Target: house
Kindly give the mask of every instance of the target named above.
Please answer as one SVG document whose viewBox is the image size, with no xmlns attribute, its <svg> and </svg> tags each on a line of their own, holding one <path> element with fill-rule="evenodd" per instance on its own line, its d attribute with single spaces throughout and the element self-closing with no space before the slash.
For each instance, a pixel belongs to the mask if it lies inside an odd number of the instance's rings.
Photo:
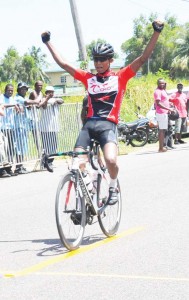
<svg viewBox="0 0 189 300">
<path fill-rule="evenodd" d="M 45 74 L 48 76 L 50 85 L 54 86 L 55 90 L 55 94 L 60 96 L 63 95 L 83 95 L 85 90 L 82 83 L 81 82 L 76 80 L 68 73 L 61 68 L 55 63 L 51 63 L 48 68 L 44 70 Z M 124 66 L 124 59 L 114 59 L 114 60 L 111 64 L 111 69 L 116 72 L 117 71 L 122 67 Z M 88 68 L 90 72 L 95 74 L 96 72 L 93 61 L 89 61 Z M 81 62 L 78 61 L 70 64 L 74 65 L 76 68 L 80 68 L 80 66 Z"/>
</svg>

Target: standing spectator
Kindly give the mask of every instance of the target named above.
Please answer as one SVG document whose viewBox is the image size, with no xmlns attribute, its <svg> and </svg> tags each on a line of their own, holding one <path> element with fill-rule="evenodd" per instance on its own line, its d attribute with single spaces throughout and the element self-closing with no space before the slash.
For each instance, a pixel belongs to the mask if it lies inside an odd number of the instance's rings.
<svg viewBox="0 0 189 300">
<path fill-rule="evenodd" d="M 48 154 L 52 154 L 56 152 L 57 150 L 58 142 L 59 120 L 59 107 L 64 101 L 60 98 L 54 97 L 54 88 L 51 86 L 47 86 L 45 90 L 45 94 L 46 96 L 40 104 L 39 106 L 42 107 L 41 118 L 40 123 L 40 127 L 42 142 L 42 146 L 46 153 Z M 53 159 L 50 159 L 49 162 L 52 163 Z"/>
<path fill-rule="evenodd" d="M 0 95 L 0 103 L 4 105 L 4 117 L 2 118 L 1 125 L 1 129 L 3 133 L 7 139 L 7 152 L 6 150 L 7 155 L 7 159 L 10 164 L 12 164 L 14 160 L 15 151 L 14 138 L 15 131 L 14 128 L 14 117 L 15 111 L 18 111 L 18 106 L 17 108 L 16 103 L 13 98 L 13 85 L 8 83 L 5 87 L 4 94 Z M 8 166 L 3 170 L 4 176 L 6 172 L 7 173 L 11 176 L 15 176 L 16 175 L 12 170 L 12 166 Z"/>
<path fill-rule="evenodd" d="M 22 174 L 26 174 L 29 172 L 23 166 L 22 161 L 23 163 L 24 157 L 28 151 L 28 133 L 31 119 L 30 110 L 28 110 L 26 106 L 29 105 L 38 105 L 40 101 L 36 100 L 30 100 L 26 98 L 25 98 L 29 87 L 26 83 L 20 82 L 17 87 L 17 94 L 14 99 L 18 106 L 19 106 L 20 110 L 15 116 L 15 138 L 16 152 L 17 164 L 16 168 L 15 173 Z"/>
<path fill-rule="evenodd" d="M 42 93 L 43 83 L 42 81 L 38 81 L 35 83 L 35 87 L 34 85 L 35 89 L 30 93 L 29 98 L 31 100 L 37 100 L 42 101 L 43 95 Z"/>
<path fill-rule="evenodd" d="M 5 144 L 4 135 L 2 131 L 0 131 L 0 174 L 0 178 L 6 177 L 10 177 L 12 175 L 9 175 L 3 167 L 1 167 L 3 165 L 5 158 L 6 154 L 5 156 Z M 4 108 L 3 104 L 0 104 L 0 125 L 1 123 L 2 118 L 4 115 Z"/>
<path fill-rule="evenodd" d="M 188 108 L 189 100 L 189 91 L 186 96 L 187 100 L 187 108 Z M 188 111 L 187 109 L 187 114 L 188 112 Z"/>
<path fill-rule="evenodd" d="M 174 144 L 177 144 L 175 145 L 186 143 L 181 139 L 182 135 L 182 132 L 186 132 L 187 127 L 187 97 L 183 91 L 183 85 L 182 83 L 178 83 L 177 86 L 177 92 L 170 95 L 169 101 L 171 101 L 177 109 L 179 114 L 179 118 L 176 120 L 175 121 L 175 139 Z"/>
<path fill-rule="evenodd" d="M 171 113 L 172 109 L 172 108 L 169 107 L 169 99 L 167 94 L 165 90 L 166 86 L 166 83 L 164 79 L 163 78 L 159 78 L 157 82 L 157 87 L 154 93 L 155 106 L 156 110 L 156 116 L 158 124 L 159 130 L 159 152 L 165 152 L 168 150 L 164 147 L 164 143 L 165 133 L 167 129 L 168 131 L 168 114 L 169 110 Z"/>
<path fill-rule="evenodd" d="M 31 122 L 30 122 L 32 134 L 33 136 L 34 142 L 37 148 L 39 154 L 40 148 L 39 138 L 38 131 L 38 127 L 37 129 L 38 123 L 38 115 L 36 109 L 36 107 L 32 106 L 31 111 Z M 42 102 L 43 96 L 42 92 L 43 82 L 41 81 L 37 81 L 34 86 L 34 90 L 30 93 L 29 98 L 31 100 L 36 100 L 40 102 Z"/>
</svg>

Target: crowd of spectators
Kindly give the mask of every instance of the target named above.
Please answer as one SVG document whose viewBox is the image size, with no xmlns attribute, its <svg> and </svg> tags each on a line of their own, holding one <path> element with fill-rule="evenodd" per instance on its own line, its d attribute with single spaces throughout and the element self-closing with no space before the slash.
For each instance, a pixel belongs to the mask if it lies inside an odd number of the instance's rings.
<svg viewBox="0 0 189 300">
<path fill-rule="evenodd" d="M 175 124 L 174 135 L 174 144 L 178 145 L 186 143 L 182 138 L 182 133 L 187 132 L 187 120 L 189 109 L 189 91 L 186 95 L 183 91 L 183 84 L 178 82 L 177 87 L 177 91 L 168 96 L 166 89 L 166 83 L 163 78 L 159 78 L 157 82 L 157 88 L 155 89 L 154 96 L 155 105 L 157 122 L 158 122 L 159 134 L 159 152 L 165 152 L 168 150 L 176 149 L 173 145 L 173 131 L 172 120 L 174 119 Z"/>
<path fill-rule="evenodd" d="M 42 93 L 43 83 L 42 81 L 37 81 L 34 86 L 34 90 L 30 92 L 27 98 L 27 94 L 30 86 L 23 82 L 18 83 L 16 95 L 14 97 L 14 88 L 12 84 L 6 84 L 4 92 L 0 96 L 0 173 L 0 178 L 15 176 L 19 174 L 27 174 L 28 171 L 23 164 L 24 158 L 27 154 L 28 150 L 28 133 L 32 132 L 33 139 L 38 152 L 41 152 L 41 147 L 46 150 L 46 153 L 49 154 L 56 151 L 57 147 L 58 108 L 63 102 L 62 98 L 54 97 L 54 88 L 48 85 L 45 89 L 45 94 Z M 38 120 L 38 114 L 36 109 L 38 109 L 41 108 L 40 120 Z M 37 130 L 37 126 L 39 126 L 40 138 Z"/>
</svg>

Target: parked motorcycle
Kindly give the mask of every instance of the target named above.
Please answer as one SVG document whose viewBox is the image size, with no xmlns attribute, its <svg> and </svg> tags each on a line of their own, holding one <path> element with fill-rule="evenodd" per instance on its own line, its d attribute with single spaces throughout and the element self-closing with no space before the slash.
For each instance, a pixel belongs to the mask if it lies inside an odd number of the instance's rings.
<svg viewBox="0 0 189 300">
<path fill-rule="evenodd" d="M 141 147 L 145 145 L 148 141 L 148 134 L 146 128 L 147 124 L 149 121 L 146 117 L 146 120 L 142 119 L 143 120 L 139 119 L 133 122 L 127 122 L 121 121 L 119 122 L 117 127 L 118 129 L 118 141 L 122 141 L 123 142 L 127 144 L 125 145 L 131 145 L 134 147 Z"/>
<path fill-rule="evenodd" d="M 158 125 L 157 120 L 155 114 L 155 113 L 152 115 L 147 114 L 146 117 L 142 116 L 140 113 L 140 108 L 138 105 L 138 112 L 136 112 L 137 117 L 142 120 L 146 121 L 147 118 L 148 120 L 147 126 L 146 128 L 148 135 L 148 143 L 156 143 L 158 140 Z"/>
<path fill-rule="evenodd" d="M 156 143 L 158 140 L 159 139 L 158 135 L 159 133 L 157 121 L 156 119 L 152 119 L 154 120 L 149 120 L 148 136 L 148 143 Z"/>
<path fill-rule="evenodd" d="M 121 141 L 126 143 L 126 145 L 131 145 L 134 147 L 140 147 L 144 146 L 147 142 L 150 143 L 156 143 L 158 140 L 158 131 L 157 122 L 154 118 L 153 120 L 145 117 L 140 114 L 140 107 L 138 107 L 138 111 L 134 114 L 136 114 L 138 118 L 137 120 L 132 122 L 128 122 L 120 121 L 118 124 L 118 141 Z"/>
<path fill-rule="evenodd" d="M 148 111 L 146 116 L 149 120 L 149 130 L 148 139 L 148 143 L 156 143 L 158 140 L 158 125 L 156 117 L 154 105 L 152 105 L 149 111 Z"/>
</svg>

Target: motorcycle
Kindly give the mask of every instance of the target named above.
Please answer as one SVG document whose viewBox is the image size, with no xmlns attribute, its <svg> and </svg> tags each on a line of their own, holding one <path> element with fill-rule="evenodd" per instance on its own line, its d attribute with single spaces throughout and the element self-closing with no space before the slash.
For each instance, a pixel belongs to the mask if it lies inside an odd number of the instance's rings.
<svg viewBox="0 0 189 300">
<path fill-rule="evenodd" d="M 148 136 L 148 143 L 156 143 L 158 140 L 158 125 L 155 114 L 152 115 L 148 114 L 147 113 L 146 117 L 142 116 L 140 113 L 140 108 L 138 105 L 138 112 L 136 112 L 137 117 L 142 120 L 142 119 L 144 120 L 148 119 L 148 121 L 146 129 Z"/>
<path fill-rule="evenodd" d="M 131 145 L 134 147 L 141 147 L 148 143 L 156 143 L 158 140 L 158 130 L 157 121 L 154 119 L 152 120 L 148 118 L 141 115 L 140 112 L 140 108 L 138 105 L 138 112 L 135 112 L 138 118 L 137 120 L 132 122 L 128 122 L 120 121 L 118 124 L 118 141 L 121 141 L 126 143 L 126 145 Z"/>
<path fill-rule="evenodd" d="M 153 120 L 149 120 L 148 136 L 148 143 L 155 143 L 157 142 L 159 138 L 158 135 L 159 133 L 157 121 L 156 119 L 151 119 Z"/>
<path fill-rule="evenodd" d="M 158 125 L 155 112 L 155 108 L 153 104 L 150 109 L 147 113 L 146 116 L 149 120 L 149 135 L 148 133 L 149 138 L 148 143 L 156 143 L 158 140 L 158 134 L 159 130 L 158 129 Z"/>
<path fill-rule="evenodd" d="M 139 119 L 133 122 L 127 122 L 121 121 L 119 122 L 117 127 L 118 131 L 118 141 L 122 141 L 123 142 L 127 144 L 125 145 L 129 145 L 129 144 L 134 147 L 141 147 L 145 145 L 148 141 L 148 134 L 146 128 L 149 121 L 146 117 L 145 119 Z"/>
</svg>

